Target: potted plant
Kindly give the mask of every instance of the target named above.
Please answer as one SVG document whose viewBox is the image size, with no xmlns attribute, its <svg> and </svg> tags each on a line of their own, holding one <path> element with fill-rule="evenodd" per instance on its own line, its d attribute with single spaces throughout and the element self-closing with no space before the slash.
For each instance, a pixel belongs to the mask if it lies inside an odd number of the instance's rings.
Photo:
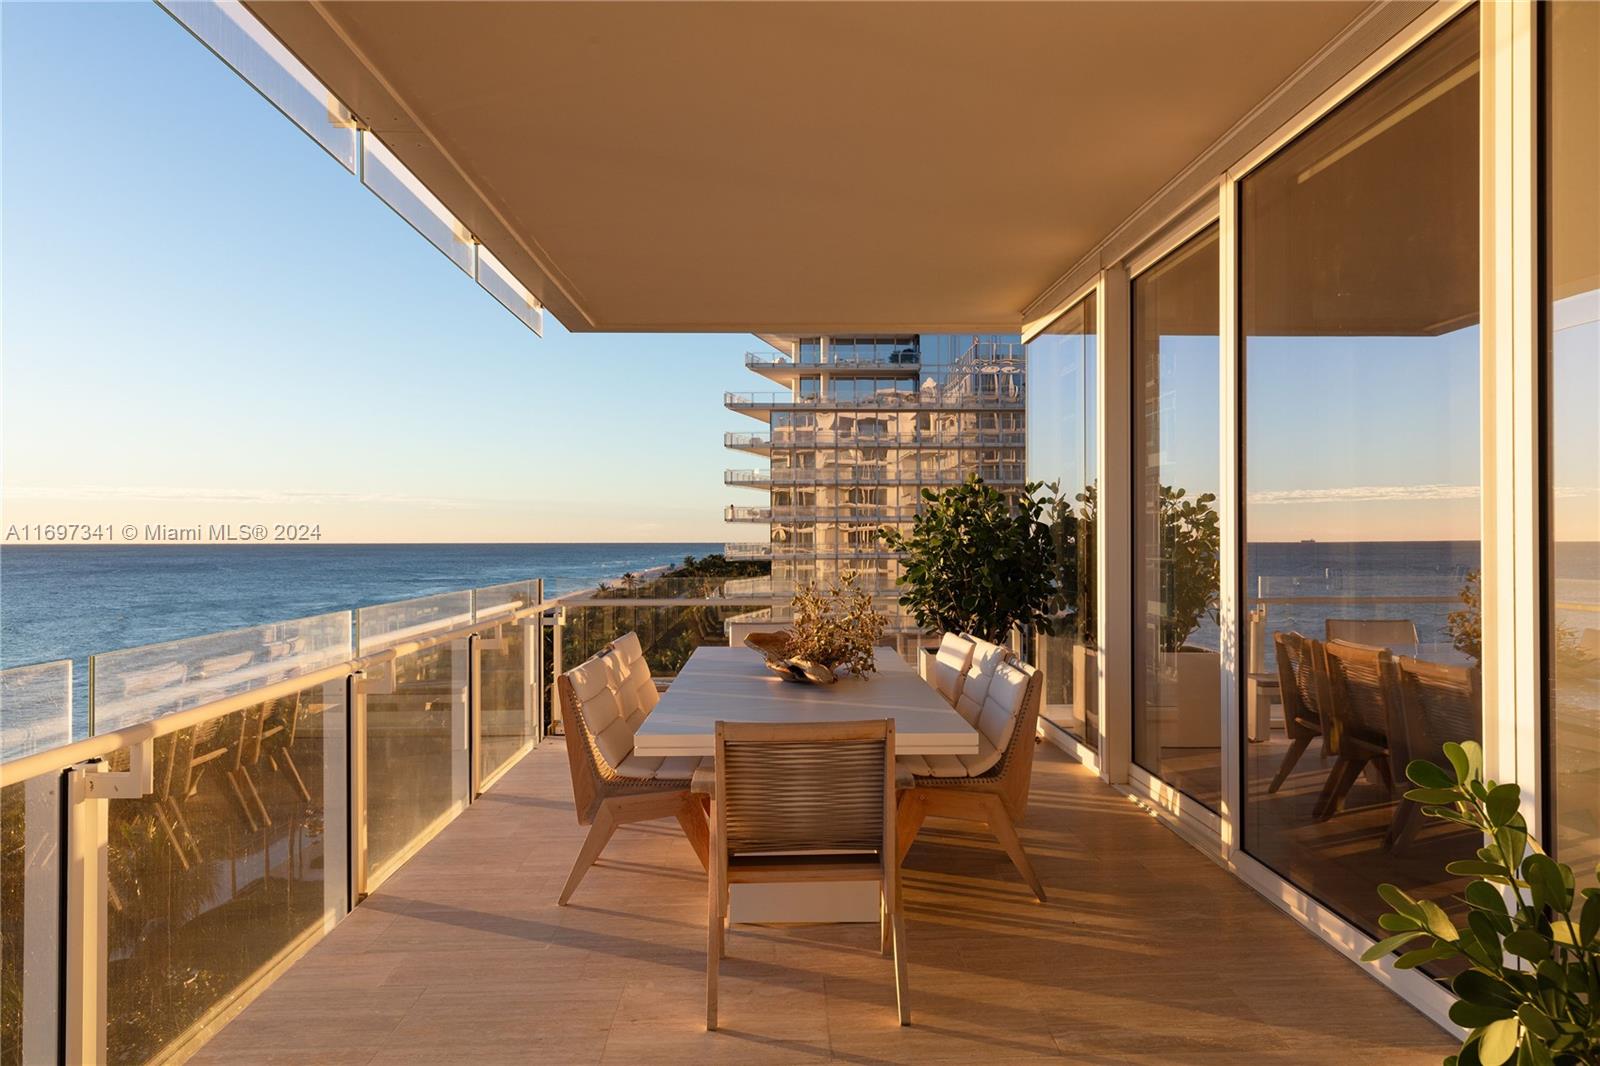
<svg viewBox="0 0 1600 1066">
<path fill-rule="evenodd" d="M 1191 499 L 1185 489 L 1161 485 L 1158 489 L 1159 557 L 1158 576 L 1161 612 L 1158 618 L 1159 667 L 1163 689 L 1170 685 L 1171 697 L 1158 700 L 1159 705 L 1173 709 L 1174 717 L 1162 725 L 1161 744 L 1165 747 L 1212 747 L 1220 743 L 1220 652 L 1187 643 L 1206 618 L 1219 623 L 1219 581 L 1220 529 L 1214 494 L 1203 493 Z"/>
<path fill-rule="evenodd" d="M 846 570 L 827 592 L 813 585 L 798 589 L 792 600 L 793 621 L 785 633 L 751 633 L 745 639 L 746 644 L 762 653 L 770 668 L 789 681 L 830 684 L 844 671 L 860 678 L 876 670 L 875 650 L 887 623 L 883 615 L 875 610 L 870 593 L 857 587 L 855 573 Z"/>
<path fill-rule="evenodd" d="M 1405 772 L 1416 787 L 1405 798 L 1423 805 L 1423 814 L 1481 831 L 1485 844 L 1474 859 L 1448 863 L 1448 873 L 1472 878 L 1462 897 L 1467 909 L 1465 927 L 1458 927 L 1440 906 L 1427 899 L 1416 899 L 1392 884 L 1381 885 L 1378 893 L 1393 910 L 1380 916 L 1379 925 L 1391 934 L 1364 953 L 1364 961 L 1375 961 L 1406 947 L 1394 964 L 1404 970 L 1443 959 L 1460 959 L 1467 965 L 1449 983 L 1458 1000 L 1449 1010 L 1451 1020 L 1470 1032 L 1457 1055 L 1446 1058 L 1446 1066 L 1500 1066 L 1513 1060 L 1520 1066 L 1579 1066 L 1600 1061 L 1600 887 L 1575 891 L 1574 871 L 1545 854 L 1530 837 L 1521 812 L 1520 786 L 1483 780 L 1480 745 L 1470 742 L 1443 745 L 1450 771 L 1424 760 L 1411 761 Z"/>
<path fill-rule="evenodd" d="M 941 492 L 923 489 L 924 510 L 917 516 L 909 533 L 884 528 L 879 536 L 890 549 L 902 553 L 901 601 L 925 630 L 969 633 L 996 643 L 1004 643 L 1014 628 L 1033 626 L 1050 633 L 1056 625 L 1058 603 L 1056 546 L 1051 524 L 1044 519 L 1052 498 L 1039 495 L 1046 486 L 1030 482 L 1021 493 L 1005 493 L 975 477 Z"/>
</svg>

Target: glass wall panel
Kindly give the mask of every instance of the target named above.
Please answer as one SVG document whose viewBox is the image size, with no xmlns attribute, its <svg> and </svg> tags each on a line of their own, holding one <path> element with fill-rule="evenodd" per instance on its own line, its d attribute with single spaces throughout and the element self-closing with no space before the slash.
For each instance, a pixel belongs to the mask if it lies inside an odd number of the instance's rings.
<svg viewBox="0 0 1600 1066">
<path fill-rule="evenodd" d="M 169 734 L 155 741 L 155 791 L 145 798 L 108 801 L 108 1058 L 111 1063 L 145 1063 L 188 1034 L 278 959 L 344 913 L 347 905 L 346 736 L 345 684 L 342 679 Z M 108 759 L 112 771 L 128 767 L 126 748 Z"/>
<path fill-rule="evenodd" d="M 469 625 L 474 619 L 473 593 L 469 590 L 461 590 L 358 609 L 356 621 L 356 639 L 359 653 L 365 655 L 401 643 L 414 640 L 436 633 Z"/>
<path fill-rule="evenodd" d="M 400 161 L 376 136 L 368 134 L 361 137 L 361 179 L 366 186 L 466 273 L 475 276 L 475 249 L 470 234 L 462 224 Z"/>
<path fill-rule="evenodd" d="M 538 619 L 527 622 L 509 621 L 481 634 L 479 642 L 479 764 L 481 778 L 485 779 L 510 763 L 532 743 L 535 731 L 531 663 L 532 644 L 529 628 L 538 626 Z"/>
<path fill-rule="evenodd" d="M 1581 884 L 1593 884 L 1600 853 L 1600 425 L 1595 414 L 1600 391 L 1600 79 L 1600 4 L 1552 4 L 1541 7 L 1544 25 L 1545 251 L 1547 427 L 1546 447 L 1549 629 L 1546 642 L 1548 709 L 1546 762 L 1552 808 L 1550 842 L 1557 857 L 1572 866 Z"/>
<path fill-rule="evenodd" d="M 59 834 L 61 820 L 59 773 L 51 773 L 0 787 L 0 989 L 0 1066 L 24 1066 L 57 1061 L 57 988 L 61 951 L 59 909 L 61 876 Z"/>
<path fill-rule="evenodd" d="M 1096 444 L 1096 385 L 1097 311 L 1093 294 L 1070 309 L 1027 346 L 1027 453 L 1028 479 L 1058 486 L 1061 499 L 1053 518 L 1061 599 L 1057 606 L 1056 633 L 1037 637 L 1033 657 L 1045 675 L 1044 716 L 1093 748 L 1098 744 L 1094 552 Z"/>
<path fill-rule="evenodd" d="M 1214 810 L 1221 801 L 1220 633 L 1218 628 L 1220 527 L 1216 504 L 1219 444 L 1218 233 L 1214 225 L 1132 280 L 1134 543 L 1135 652 L 1133 738 L 1136 763 Z"/>
<path fill-rule="evenodd" d="M 1462 884 L 1443 872 L 1447 861 L 1472 856 L 1478 840 L 1402 801 L 1404 767 L 1410 758 L 1442 759 L 1442 743 L 1482 738 L 1477 605 L 1480 473 L 1478 17 L 1474 8 L 1442 29 L 1242 180 L 1239 217 L 1243 406 L 1243 646 L 1248 657 L 1243 713 L 1244 845 L 1262 862 L 1376 935 L 1380 882 L 1391 882 L 1451 909 Z"/>
</svg>

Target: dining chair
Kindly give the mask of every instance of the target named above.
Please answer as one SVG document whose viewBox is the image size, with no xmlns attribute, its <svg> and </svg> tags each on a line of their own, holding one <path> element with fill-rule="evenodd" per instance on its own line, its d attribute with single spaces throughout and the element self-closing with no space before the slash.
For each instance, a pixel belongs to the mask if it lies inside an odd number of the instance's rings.
<svg viewBox="0 0 1600 1066">
<path fill-rule="evenodd" d="M 703 801 L 690 792 L 690 781 L 702 760 L 692 756 L 644 757 L 634 754 L 634 734 L 654 704 L 654 687 L 641 654 L 629 661 L 638 648 L 637 637 L 630 633 L 558 678 L 568 759 L 578 824 L 591 827 L 557 902 L 566 905 L 588 870 L 595 863 L 616 829 L 621 825 L 675 816 L 703 868 L 708 862 L 708 832 Z"/>
<path fill-rule="evenodd" d="M 1394 658 L 1387 649 L 1334 640 L 1320 646 L 1321 703 L 1327 710 L 1337 760 L 1330 772 L 1313 813 L 1319 821 L 1333 816 L 1359 776 L 1371 763 L 1385 788 L 1392 794 L 1394 783 L 1391 761 L 1390 739 L 1398 713 Z"/>
<path fill-rule="evenodd" d="M 1374 646 L 1418 644 L 1419 640 L 1418 631 L 1414 622 L 1408 619 L 1347 619 L 1327 618 L 1325 622 L 1325 636 L 1328 641 L 1342 640 L 1346 642 Z"/>
<path fill-rule="evenodd" d="M 1482 739 L 1481 672 L 1476 668 L 1427 662 L 1411 657 L 1399 657 L 1395 664 L 1404 729 L 1394 744 L 1397 764 L 1402 768 L 1414 759 L 1426 759 L 1441 765 L 1445 762 L 1444 743 Z M 1403 797 L 1395 812 L 1384 845 L 1392 850 L 1408 847 L 1420 823 L 1420 806 Z"/>
<path fill-rule="evenodd" d="M 1279 790 L 1309 745 L 1318 738 L 1326 740 L 1326 729 L 1313 662 L 1316 642 L 1296 632 L 1274 632 L 1273 637 L 1286 734 L 1291 742 L 1267 790 L 1270 795 Z"/>
<path fill-rule="evenodd" d="M 878 881 L 881 904 L 880 948 L 893 955 L 899 1024 L 911 1023 L 906 979 L 905 928 L 900 898 L 896 839 L 894 725 L 892 720 L 825 723 L 717 723 L 708 886 L 707 969 L 707 1030 L 718 1028 L 718 973 L 725 952 L 730 885 L 808 882 Z"/>
<path fill-rule="evenodd" d="M 933 660 L 929 666 L 928 680 L 951 707 L 957 704 L 965 675 L 971 663 L 976 644 L 974 640 L 955 633 L 945 632 Z"/>
<path fill-rule="evenodd" d="M 982 683 L 983 695 L 970 722 L 979 732 L 979 752 L 974 755 L 902 755 L 897 761 L 899 859 L 903 861 L 927 816 L 933 816 L 986 824 L 1040 903 L 1047 896 L 1016 831 L 1026 814 L 1042 689 L 1042 675 L 1031 665 L 999 661 Z M 963 690 L 961 705 L 970 705 L 975 687 L 970 678 Z"/>
</svg>

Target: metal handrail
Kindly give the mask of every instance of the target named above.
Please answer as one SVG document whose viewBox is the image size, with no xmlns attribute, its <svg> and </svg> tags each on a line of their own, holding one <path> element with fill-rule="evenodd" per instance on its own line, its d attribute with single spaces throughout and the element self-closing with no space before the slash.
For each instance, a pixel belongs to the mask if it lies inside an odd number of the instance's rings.
<svg viewBox="0 0 1600 1066">
<path fill-rule="evenodd" d="M 424 638 L 398 643 L 265 686 L 236 693 L 189 708 L 66 744 L 32 753 L 0 764 L 0 786 L 9 786 L 159 738 L 244 709 L 272 701 L 339 678 L 390 663 L 399 658 L 471 636 L 476 631 L 547 612 L 550 601 L 539 602 L 509 614 L 500 614 Z"/>
</svg>

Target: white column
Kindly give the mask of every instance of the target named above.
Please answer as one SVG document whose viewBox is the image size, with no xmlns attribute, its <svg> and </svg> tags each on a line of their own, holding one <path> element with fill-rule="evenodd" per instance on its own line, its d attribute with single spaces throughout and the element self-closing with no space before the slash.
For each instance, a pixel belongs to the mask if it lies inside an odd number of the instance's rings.
<svg viewBox="0 0 1600 1066">
<path fill-rule="evenodd" d="M 1220 518 L 1219 575 L 1220 686 L 1223 718 L 1220 756 L 1221 782 L 1220 833 L 1224 854 L 1231 856 L 1241 845 L 1242 788 L 1240 699 L 1245 675 L 1249 667 L 1248 650 L 1240 646 L 1241 631 L 1248 608 L 1241 595 L 1241 561 L 1243 510 L 1240 479 L 1240 377 L 1242 362 L 1238 328 L 1237 185 L 1226 174 L 1219 180 L 1219 474 L 1217 507 Z"/>
</svg>

